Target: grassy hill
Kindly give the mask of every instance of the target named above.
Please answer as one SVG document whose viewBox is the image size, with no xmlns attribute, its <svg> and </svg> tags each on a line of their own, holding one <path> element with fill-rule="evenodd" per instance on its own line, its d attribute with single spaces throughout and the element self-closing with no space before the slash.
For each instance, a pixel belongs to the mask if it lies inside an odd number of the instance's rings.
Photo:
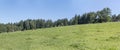
<svg viewBox="0 0 120 50">
<path fill-rule="evenodd" d="M 20 32 L 22 31 L 8 33 L 4 33 L 0 34 L 0 50 L 120 50 L 120 23 L 118 22 L 112 23 L 112 22 L 110 23 L 94 24 L 77 25 L 70 26 L 58 27 L 52 28 L 48 28 L 35 30 L 31 30 Z"/>
</svg>

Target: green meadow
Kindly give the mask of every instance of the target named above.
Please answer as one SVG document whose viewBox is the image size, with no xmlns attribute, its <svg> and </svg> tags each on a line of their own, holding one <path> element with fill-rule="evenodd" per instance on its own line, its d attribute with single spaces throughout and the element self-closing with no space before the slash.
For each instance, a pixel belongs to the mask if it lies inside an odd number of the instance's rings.
<svg viewBox="0 0 120 50">
<path fill-rule="evenodd" d="M 0 36 L 0 50 L 120 50 L 120 22 L 107 22 L 109 23 L 104 23 L 90 24 L 76 25 L 59 27 L 47 28 L 40 29 L 34 30 L 21 31 L 6 33 L 1 33 Z"/>
</svg>

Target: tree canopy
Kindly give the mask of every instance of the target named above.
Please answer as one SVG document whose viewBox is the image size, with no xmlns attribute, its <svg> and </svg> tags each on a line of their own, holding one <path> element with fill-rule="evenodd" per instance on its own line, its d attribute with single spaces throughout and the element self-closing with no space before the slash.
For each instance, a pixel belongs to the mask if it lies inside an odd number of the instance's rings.
<svg viewBox="0 0 120 50">
<path fill-rule="evenodd" d="M 111 22 L 115 22 L 120 21 L 120 14 L 118 15 L 111 15 L 111 11 L 110 8 L 105 8 L 96 12 L 91 12 L 85 13 L 82 15 L 77 14 L 71 19 L 63 18 L 65 19 L 59 19 L 55 21 L 53 21 L 49 19 L 50 20 L 38 19 L 35 20 L 29 19 L 23 21 L 22 19 L 21 21 L 17 23 L 13 23 L 3 24 L 1 22 L 0 27 L 0 33 L 3 32 L 11 32 L 18 31 L 31 30 L 43 28 L 57 27 L 62 26 L 74 25 L 81 24 L 97 23 L 109 22 L 113 21 Z"/>
</svg>

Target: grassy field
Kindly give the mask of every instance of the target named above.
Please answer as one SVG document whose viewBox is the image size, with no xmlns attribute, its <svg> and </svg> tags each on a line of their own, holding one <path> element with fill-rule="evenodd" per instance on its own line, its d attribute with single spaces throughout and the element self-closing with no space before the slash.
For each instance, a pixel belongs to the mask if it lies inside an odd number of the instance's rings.
<svg viewBox="0 0 120 50">
<path fill-rule="evenodd" d="M 31 30 L 20 32 L 22 31 L 8 33 L 4 33 L 0 34 L 0 50 L 120 50 L 120 23 L 118 22 L 112 23 L 112 22 L 110 23 L 94 24 L 77 25 L 70 26 L 58 27 L 52 28 L 48 28 L 35 30 Z"/>
</svg>

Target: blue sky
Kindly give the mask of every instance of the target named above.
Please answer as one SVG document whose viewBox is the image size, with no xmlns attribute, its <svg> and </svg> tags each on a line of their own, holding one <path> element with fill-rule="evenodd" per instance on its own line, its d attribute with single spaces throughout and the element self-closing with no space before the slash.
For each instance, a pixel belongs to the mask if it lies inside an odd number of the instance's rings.
<svg viewBox="0 0 120 50">
<path fill-rule="evenodd" d="M 119 7 L 120 0 L 0 0 L 0 23 L 16 22 L 21 21 L 19 20 L 34 19 L 47 19 L 45 20 L 50 19 L 52 19 L 54 21 L 58 19 L 64 18 L 68 18 L 68 19 L 72 18 L 75 14 L 82 14 L 87 12 L 100 10 L 106 7 L 107 7 L 111 8 L 112 12 L 112 14 L 119 14 L 120 12 L 120 5 Z"/>
</svg>

